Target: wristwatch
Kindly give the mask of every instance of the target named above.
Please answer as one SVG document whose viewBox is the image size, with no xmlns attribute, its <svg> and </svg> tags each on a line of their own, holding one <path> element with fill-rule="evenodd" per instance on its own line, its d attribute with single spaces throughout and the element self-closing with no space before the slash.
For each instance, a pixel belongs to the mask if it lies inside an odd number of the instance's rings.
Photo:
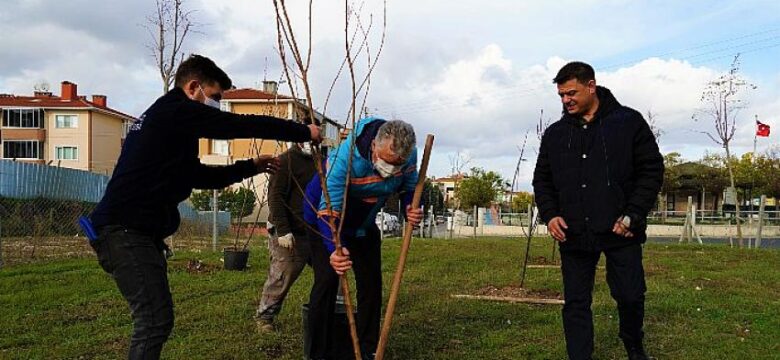
<svg viewBox="0 0 780 360">
<path fill-rule="evenodd" d="M 622 224 L 628 229 L 630 229 L 632 220 L 630 216 L 628 215 L 623 215 L 622 219 L 621 220 Z"/>
</svg>

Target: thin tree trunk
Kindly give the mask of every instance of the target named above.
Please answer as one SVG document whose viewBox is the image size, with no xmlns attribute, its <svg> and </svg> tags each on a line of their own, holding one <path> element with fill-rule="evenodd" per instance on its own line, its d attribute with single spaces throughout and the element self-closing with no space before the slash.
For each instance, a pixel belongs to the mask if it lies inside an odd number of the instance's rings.
<svg viewBox="0 0 780 360">
<path fill-rule="evenodd" d="M 741 203 L 739 199 L 738 193 L 735 186 L 735 181 L 734 174 L 731 163 L 730 158 L 731 160 L 730 150 L 728 144 L 725 144 L 724 147 L 727 155 L 726 160 L 726 165 L 728 170 L 730 181 L 731 188 L 734 189 L 736 202 L 735 211 L 736 221 L 736 225 L 738 244 L 740 248 L 744 248 L 744 240 L 743 238 L 740 220 L 740 207 Z"/>
</svg>

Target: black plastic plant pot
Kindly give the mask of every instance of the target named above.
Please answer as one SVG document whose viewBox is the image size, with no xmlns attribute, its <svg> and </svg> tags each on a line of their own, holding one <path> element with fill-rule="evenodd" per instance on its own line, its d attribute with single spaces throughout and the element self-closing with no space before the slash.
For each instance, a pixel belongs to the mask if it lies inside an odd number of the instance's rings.
<svg viewBox="0 0 780 360">
<path fill-rule="evenodd" d="M 224 266 L 225 270 L 232 270 L 243 271 L 246 269 L 248 260 L 249 252 L 248 250 L 239 250 L 232 248 L 224 248 Z"/>
</svg>

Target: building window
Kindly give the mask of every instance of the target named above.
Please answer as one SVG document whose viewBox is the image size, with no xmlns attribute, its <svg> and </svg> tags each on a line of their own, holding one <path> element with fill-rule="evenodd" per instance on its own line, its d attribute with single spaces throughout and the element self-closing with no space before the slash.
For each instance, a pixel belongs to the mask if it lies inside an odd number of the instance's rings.
<svg viewBox="0 0 780 360">
<path fill-rule="evenodd" d="M 123 120 L 123 126 L 121 139 L 125 139 L 131 130 L 133 125 L 134 125 L 134 122 L 132 121 L 125 120 L 124 122 Z"/>
<path fill-rule="evenodd" d="M 57 146 L 55 149 L 56 160 L 78 160 L 78 148 L 74 146 Z"/>
<path fill-rule="evenodd" d="M 211 153 L 215 155 L 229 156 L 229 141 L 227 140 L 212 140 L 212 149 Z"/>
<path fill-rule="evenodd" d="M 78 115 L 55 115 L 55 128 L 78 128 Z"/>
<path fill-rule="evenodd" d="M 340 137 L 339 132 L 339 128 L 335 125 L 332 124 L 326 121 L 324 126 L 325 128 L 324 134 L 325 133 L 324 137 L 327 139 L 330 139 L 335 141 L 338 142 Z"/>
<path fill-rule="evenodd" d="M 44 117 L 44 111 L 41 109 L 3 109 L 2 115 L 3 119 L 2 125 L 5 127 L 22 128 L 42 128 Z"/>
<path fill-rule="evenodd" d="M 8 159 L 42 159 L 42 144 L 35 140 L 25 140 L 21 141 L 13 140 L 5 140 L 3 143 L 3 158 Z"/>
<path fill-rule="evenodd" d="M 675 197 L 673 193 L 671 194 L 667 194 L 667 201 L 666 210 L 667 212 L 671 212 L 675 211 Z"/>
<path fill-rule="evenodd" d="M 229 102 L 227 101 L 220 101 L 220 110 L 225 112 L 229 112 L 231 111 L 231 107 Z"/>
</svg>

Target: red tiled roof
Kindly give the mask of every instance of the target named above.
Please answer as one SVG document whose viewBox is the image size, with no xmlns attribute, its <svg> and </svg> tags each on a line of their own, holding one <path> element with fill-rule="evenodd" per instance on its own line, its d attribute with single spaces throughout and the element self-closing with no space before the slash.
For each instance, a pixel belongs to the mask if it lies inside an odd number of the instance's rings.
<svg viewBox="0 0 780 360">
<path fill-rule="evenodd" d="M 240 89 L 234 89 L 228 90 L 223 93 L 222 100 L 272 100 L 276 99 L 281 100 L 285 100 L 292 99 L 291 97 L 283 95 L 274 95 L 274 94 L 265 92 L 261 90 L 250 88 L 244 88 Z"/>
<path fill-rule="evenodd" d="M 0 108 L 5 107 L 27 107 L 50 108 L 82 108 L 85 110 L 95 109 L 104 111 L 120 117 L 135 119 L 135 117 L 121 112 L 111 108 L 100 106 L 84 98 L 80 98 L 73 100 L 67 100 L 60 97 L 51 95 L 35 96 L 20 96 L 4 94 L 0 94 Z"/>
<path fill-rule="evenodd" d="M 438 178 L 433 179 L 432 182 L 437 183 L 449 182 L 462 180 L 469 177 L 463 174 L 462 174 L 460 175 L 451 175 L 446 177 Z"/>
<path fill-rule="evenodd" d="M 269 93 L 258 89 L 250 88 L 242 88 L 240 89 L 231 89 L 223 92 L 222 100 L 259 100 L 263 101 L 284 100 L 292 100 L 293 97 L 285 95 Z M 317 117 L 322 121 L 326 121 L 338 126 L 339 128 L 343 127 L 337 122 L 315 111 Z M 304 106 L 305 101 L 298 99 L 298 103 Z"/>
</svg>

